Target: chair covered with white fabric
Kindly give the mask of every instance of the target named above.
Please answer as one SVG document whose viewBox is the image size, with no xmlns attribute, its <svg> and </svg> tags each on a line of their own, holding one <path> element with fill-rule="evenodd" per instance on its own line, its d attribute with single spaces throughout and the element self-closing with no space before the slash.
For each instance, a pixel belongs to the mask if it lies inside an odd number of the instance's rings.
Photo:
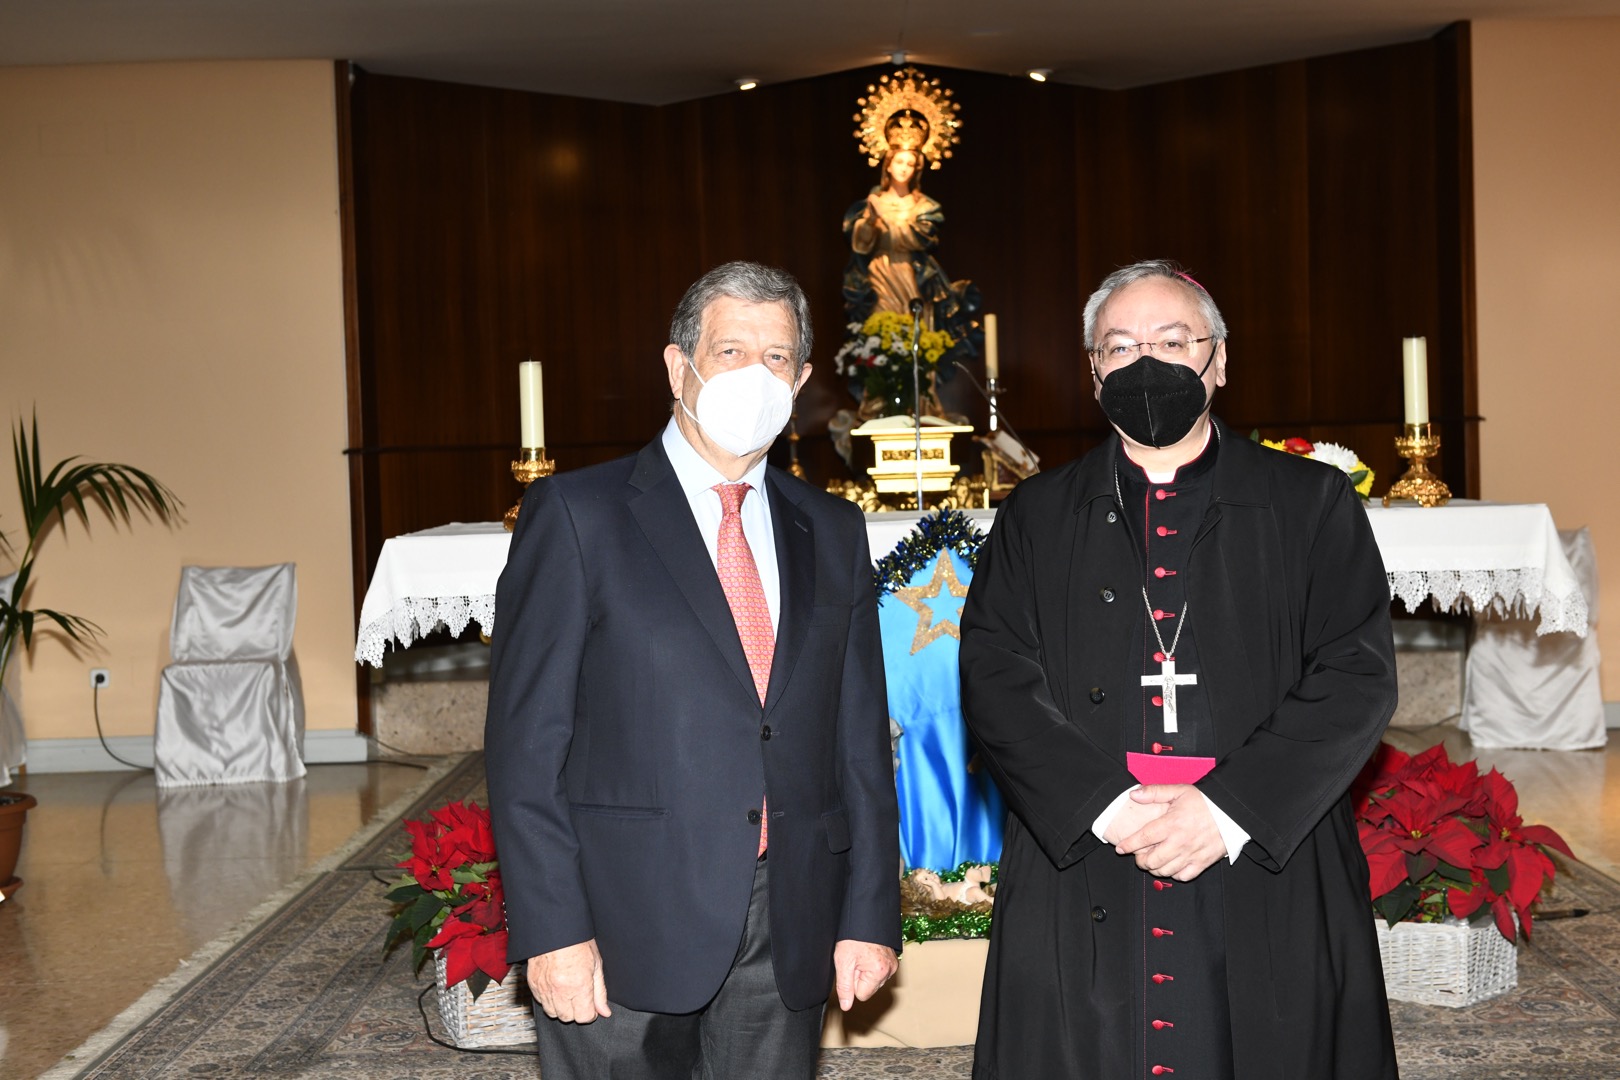
<svg viewBox="0 0 1620 1080">
<path fill-rule="evenodd" d="M 1600 654 L 1595 629 L 1598 619 L 1598 569 L 1588 529 L 1559 531 L 1563 547 L 1587 602 L 1589 627 L 1583 638 L 1571 633 L 1536 634 L 1536 618 L 1478 618 L 1467 658 L 1463 710 L 1460 726 L 1478 747 L 1571 750 L 1598 748 L 1606 745 L 1605 715 L 1599 679 Z"/>
<path fill-rule="evenodd" d="M 304 726 L 302 693 L 292 649 L 297 603 L 294 564 L 288 563 L 263 568 L 183 567 L 171 629 L 171 660 L 161 677 L 154 754 L 156 780 L 159 787 L 294 780 L 306 774 L 300 751 Z"/>
</svg>

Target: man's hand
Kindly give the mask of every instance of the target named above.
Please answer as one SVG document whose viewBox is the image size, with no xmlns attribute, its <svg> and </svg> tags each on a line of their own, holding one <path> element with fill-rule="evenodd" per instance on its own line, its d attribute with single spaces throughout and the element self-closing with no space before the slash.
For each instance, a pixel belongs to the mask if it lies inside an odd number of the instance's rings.
<svg viewBox="0 0 1620 1080">
<path fill-rule="evenodd" d="M 1156 875 L 1190 882 L 1226 854 L 1225 842 L 1202 794 L 1194 785 L 1149 785 L 1132 792 L 1129 800 L 1135 804 L 1163 806 L 1164 813 L 1115 845 L 1119 854 L 1134 855 L 1140 868 Z"/>
<path fill-rule="evenodd" d="M 1164 803 L 1144 803 L 1128 800 L 1120 806 L 1102 838 L 1106 842 L 1117 846 L 1127 837 L 1131 836 L 1147 824 L 1163 816 L 1167 808 Z"/>
<path fill-rule="evenodd" d="M 841 1010 L 848 1012 L 856 1000 L 867 1001 L 897 972 L 898 963 L 895 951 L 889 947 L 845 938 L 836 943 L 834 955 L 836 992 Z"/>
<path fill-rule="evenodd" d="M 532 993 L 547 1016 L 564 1022 L 591 1023 L 599 1016 L 606 1017 L 611 1015 L 605 990 L 601 957 L 594 940 L 588 941 L 529 958 L 527 966 L 527 980 Z"/>
</svg>

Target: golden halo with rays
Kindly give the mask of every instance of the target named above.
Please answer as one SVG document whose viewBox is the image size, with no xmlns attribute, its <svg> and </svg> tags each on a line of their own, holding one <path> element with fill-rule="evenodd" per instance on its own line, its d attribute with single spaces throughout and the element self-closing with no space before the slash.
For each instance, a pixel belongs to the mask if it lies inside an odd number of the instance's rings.
<svg viewBox="0 0 1620 1080">
<path fill-rule="evenodd" d="M 916 149 L 935 171 L 952 155 L 952 147 L 959 143 L 960 109 L 950 90 L 942 87 L 938 78 L 931 79 L 915 67 L 908 65 L 866 87 L 868 93 L 857 100 L 862 109 L 853 116 L 858 125 L 853 134 L 871 166 L 878 166 L 891 148 L 891 138 L 898 138 L 895 148 Z"/>
</svg>

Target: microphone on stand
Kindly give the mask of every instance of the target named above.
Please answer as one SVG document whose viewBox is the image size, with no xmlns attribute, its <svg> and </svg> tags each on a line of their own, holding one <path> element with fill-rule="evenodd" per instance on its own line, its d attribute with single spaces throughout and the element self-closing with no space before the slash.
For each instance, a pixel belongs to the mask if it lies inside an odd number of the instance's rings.
<svg viewBox="0 0 1620 1080">
<path fill-rule="evenodd" d="M 920 341 L 923 300 L 919 297 L 913 297 L 909 305 L 913 326 L 911 345 L 914 399 L 913 406 L 915 475 L 916 479 L 916 506 L 919 516 L 924 513 L 920 397 Z"/>
</svg>

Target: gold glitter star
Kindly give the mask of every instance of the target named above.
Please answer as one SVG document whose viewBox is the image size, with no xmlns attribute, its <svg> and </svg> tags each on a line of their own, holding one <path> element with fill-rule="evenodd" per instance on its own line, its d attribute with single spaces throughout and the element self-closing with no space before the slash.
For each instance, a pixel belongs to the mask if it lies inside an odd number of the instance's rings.
<svg viewBox="0 0 1620 1080">
<path fill-rule="evenodd" d="M 893 594 L 920 614 L 910 651 L 913 655 L 946 633 L 960 642 L 959 626 L 953 618 L 937 618 L 937 607 L 954 607 L 959 614 L 961 604 L 951 605 L 949 598 L 965 598 L 969 588 L 957 579 L 949 553 L 942 550 L 936 563 L 933 577 L 927 585 L 899 588 Z"/>
</svg>

